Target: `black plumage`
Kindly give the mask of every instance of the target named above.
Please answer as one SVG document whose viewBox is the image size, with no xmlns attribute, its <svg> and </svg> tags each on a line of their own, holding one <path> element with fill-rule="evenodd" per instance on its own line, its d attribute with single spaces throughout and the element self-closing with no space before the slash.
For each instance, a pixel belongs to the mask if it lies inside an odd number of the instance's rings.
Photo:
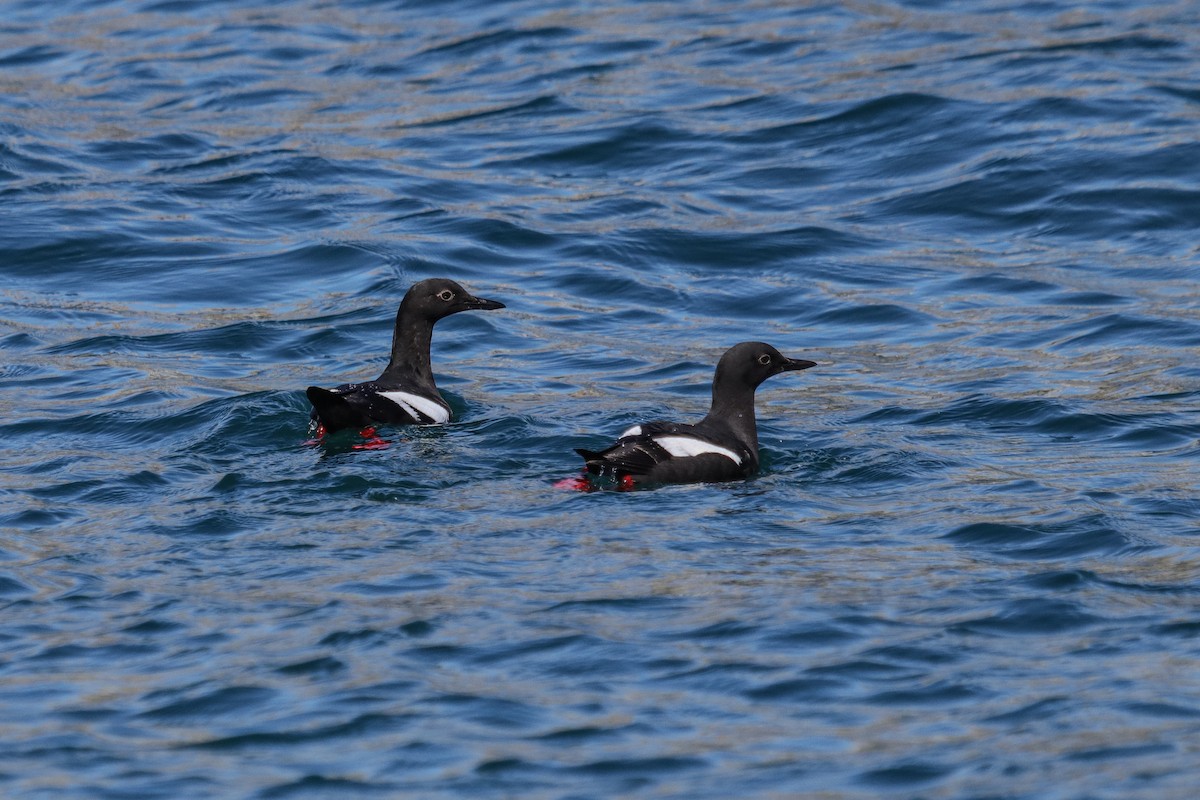
<svg viewBox="0 0 1200 800">
<path fill-rule="evenodd" d="M 332 389 L 311 386 L 305 391 L 313 407 L 311 418 L 314 425 L 330 433 L 345 428 L 360 428 L 374 424 L 427 424 L 445 422 L 450 419 L 450 409 L 435 386 L 430 357 L 431 339 L 434 325 L 443 318 L 462 311 L 499 309 L 505 307 L 503 303 L 474 296 L 453 280 L 436 278 L 420 281 L 411 287 L 400 304 L 396 317 L 389 363 L 380 376 L 372 381 L 342 384 Z"/>
<path fill-rule="evenodd" d="M 598 451 L 576 449 L 584 459 L 587 472 L 592 476 L 613 478 L 624 488 L 656 484 L 722 481 L 745 478 L 757 471 L 759 462 L 754 400 L 757 387 L 767 379 L 782 372 L 802 370 L 815 366 L 815 362 L 785 357 L 769 344 L 758 342 L 743 342 L 731 348 L 722 356 L 715 370 L 710 411 L 704 419 L 694 425 L 657 421 L 629 428 L 611 447 Z"/>
</svg>

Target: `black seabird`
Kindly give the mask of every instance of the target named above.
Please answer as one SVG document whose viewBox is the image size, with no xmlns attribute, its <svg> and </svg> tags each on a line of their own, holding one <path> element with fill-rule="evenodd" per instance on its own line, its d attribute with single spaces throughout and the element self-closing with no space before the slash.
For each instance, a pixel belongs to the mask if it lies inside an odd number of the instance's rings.
<svg viewBox="0 0 1200 800">
<path fill-rule="evenodd" d="M 713 380 L 711 409 L 705 418 L 695 425 L 657 421 L 634 426 L 625 431 L 612 446 L 602 451 L 576 450 L 584 459 L 586 470 L 591 476 L 614 478 L 618 489 L 629 489 L 654 484 L 726 481 L 748 477 L 758 469 L 758 446 L 754 404 L 755 390 L 762 382 L 779 373 L 806 369 L 815 366 L 815 362 L 784 357 L 771 345 L 760 342 L 743 342 L 729 349 L 718 362 Z"/>
<path fill-rule="evenodd" d="M 446 423 L 450 418 L 450 408 L 437 390 L 431 368 L 430 347 L 433 328 L 437 321 L 455 313 L 471 310 L 490 310 L 504 308 L 504 303 L 475 297 L 453 280 L 436 278 L 420 281 L 411 287 L 401 302 L 396 317 L 390 360 L 382 374 L 375 381 L 342 384 L 332 389 L 309 386 L 305 393 L 313 406 L 311 418 L 318 434 L 349 428 L 361 428 L 375 424 L 425 424 Z"/>
</svg>

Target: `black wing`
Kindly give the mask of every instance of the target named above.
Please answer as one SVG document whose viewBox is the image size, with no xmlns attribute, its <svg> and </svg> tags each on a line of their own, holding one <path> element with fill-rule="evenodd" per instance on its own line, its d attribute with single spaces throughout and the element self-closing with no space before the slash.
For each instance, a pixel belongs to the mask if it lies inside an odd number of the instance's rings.
<svg viewBox="0 0 1200 800">
<path fill-rule="evenodd" d="M 729 480 L 743 478 L 755 468 L 752 454 L 742 446 L 731 451 L 738 460 L 721 453 L 703 452 L 693 455 L 674 455 L 656 440 L 665 436 L 679 436 L 706 442 L 712 441 L 691 425 L 656 421 L 641 425 L 637 433 L 619 438 L 615 444 L 602 451 L 576 450 L 584 459 L 587 470 L 594 475 L 620 477 L 631 476 L 638 485 L 650 485 L 664 483 L 685 483 Z"/>
<path fill-rule="evenodd" d="M 591 451 L 580 448 L 575 450 L 584 458 L 586 469 L 594 474 L 637 475 L 647 475 L 655 466 L 673 457 L 648 435 L 641 435 L 621 438 L 617 443 L 603 451 Z"/>
<path fill-rule="evenodd" d="M 320 423 L 330 433 L 346 428 L 360 428 L 373 424 L 420 424 L 423 420 L 414 417 L 403 408 L 389 399 L 378 394 L 371 384 L 345 384 L 332 389 L 310 386 L 305 392 L 313 406 L 312 419 Z"/>
<path fill-rule="evenodd" d="M 584 458 L 587 469 L 594 474 L 606 474 L 646 476 L 658 466 L 674 458 L 654 437 L 670 434 L 679 435 L 692 435 L 694 426 L 662 421 L 655 421 L 637 426 L 641 430 L 633 435 L 622 436 L 610 447 L 601 451 L 592 451 L 579 448 L 575 451 Z"/>
</svg>

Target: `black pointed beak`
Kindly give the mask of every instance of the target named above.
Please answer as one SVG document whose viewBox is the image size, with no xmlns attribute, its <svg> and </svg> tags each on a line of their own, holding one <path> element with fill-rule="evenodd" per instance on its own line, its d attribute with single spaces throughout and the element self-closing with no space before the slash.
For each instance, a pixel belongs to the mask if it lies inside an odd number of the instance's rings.
<svg viewBox="0 0 1200 800">
<path fill-rule="evenodd" d="M 504 304 L 498 301 L 480 298 L 472 296 L 467 296 L 461 302 L 465 309 L 470 310 L 491 310 L 502 309 L 506 307 Z"/>
<path fill-rule="evenodd" d="M 800 359 L 786 359 L 781 371 L 797 371 L 807 369 L 816 366 L 816 362 Z"/>
</svg>

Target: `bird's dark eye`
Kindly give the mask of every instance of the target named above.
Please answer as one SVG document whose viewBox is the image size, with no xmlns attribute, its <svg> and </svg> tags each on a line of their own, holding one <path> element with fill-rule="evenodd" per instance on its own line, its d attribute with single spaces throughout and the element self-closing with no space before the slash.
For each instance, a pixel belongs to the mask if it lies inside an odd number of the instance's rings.
<svg viewBox="0 0 1200 800">
<path fill-rule="evenodd" d="M 450 289 L 445 289 L 438 293 L 437 297 L 443 301 L 448 302 L 454 298 L 454 294 Z"/>
<path fill-rule="evenodd" d="M 771 356 L 768 354 L 763 354 L 758 358 L 758 362 L 763 365 L 769 365 L 771 362 Z"/>
</svg>

